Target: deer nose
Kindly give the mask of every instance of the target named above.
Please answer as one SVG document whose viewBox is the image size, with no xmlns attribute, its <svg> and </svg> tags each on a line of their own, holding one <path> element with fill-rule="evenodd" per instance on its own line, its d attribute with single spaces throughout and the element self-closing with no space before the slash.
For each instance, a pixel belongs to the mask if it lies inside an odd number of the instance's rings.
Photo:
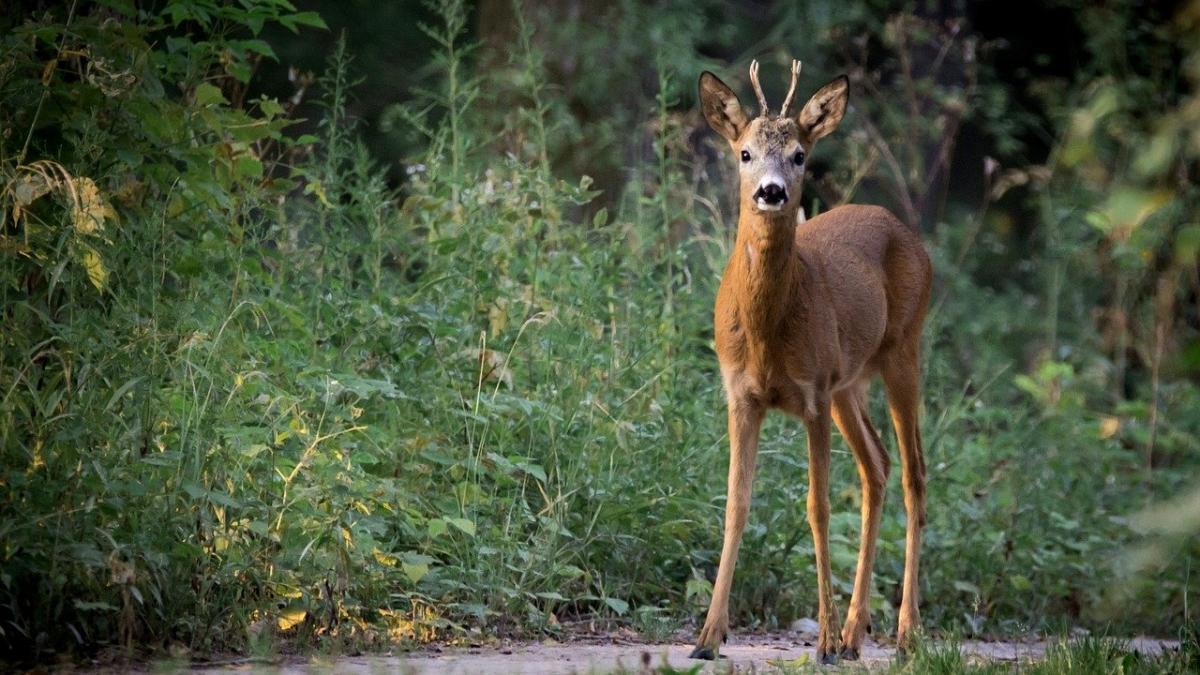
<svg viewBox="0 0 1200 675">
<path fill-rule="evenodd" d="M 778 183 L 774 182 L 760 184 L 753 196 L 754 200 L 773 206 L 781 205 L 787 201 L 787 193 L 785 188 Z"/>
</svg>

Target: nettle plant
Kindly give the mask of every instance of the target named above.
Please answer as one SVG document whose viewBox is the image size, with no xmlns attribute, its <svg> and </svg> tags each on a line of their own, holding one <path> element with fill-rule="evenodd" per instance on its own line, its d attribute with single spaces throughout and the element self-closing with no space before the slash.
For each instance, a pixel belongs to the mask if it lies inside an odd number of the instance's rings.
<svg viewBox="0 0 1200 675">
<path fill-rule="evenodd" d="M 20 651 L 165 636 L 189 620 L 169 621 L 171 599 L 204 607 L 212 597 L 182 598 L 189 585 L 173 575 L 195 563 L 185 545 L 177 547 L 179 516 L 196 524 L 207 507 L 159 513 L 156 527 L 140 527 L 140 505 L 152 495 L 178 504 L 184 462 L 176 447 L 167 452 L 173 425 L 199 414 L 177 390 L 197 372 L 194 347 L 209 345 L 207 319 L 238 293 L 247 236 L 296 184 L 287 166 L 310 140 L 287 137 L 292 102 L 247 98 L 247 85 L 258 60 L 274 57 L 269 45 L 256 37 L 266 24 L 324 26 L 319 18 L 285 3 L 170 2 L 157 13 L 120 2 L 70 3 L 35 16 L 5 15 L 0 25 L 0 283 L 0 382 L 0 446 L 5 494 L 0 503 L 6 545 L 0 605 L 0 645 Z"/>
<path fill-rule="evenodd" d="M 73 2 L 61 16 L 51 12 L 19 23 L 14 15 L 0 45 L 5 56 L 0 66 L 0 92 L 7 104 L 0 112 L 0 206 L 3 212 L 5 249 L 25 264 L 52 268 L 68 252 L 91 285 L 102 292 L 110 281 L 105 250 L 120 239 L 112 230 L 125 217 L 135 217 L 165 201 L 179 233 L 194 236 L 208 227 L 239 228 L 226 214 L 236 214 L 251 194 L 257 199 L 263 190 L 281 195 L 294 185 L 275 172 L 296 142 L 284 135 L 292 106 L 269 98 L 246 101 L 250 78 L 260 60 L 276 58 L 269 44 L 257 37 L 268 22 L 294 29 L 325 25 L 313 12 L 299 12 L 287 1 L 274 0 L 248 5 L 195 1 L 169 3 L 156 15 L 120 2 L 106 2 L 86 9 Z"/>
</svg>

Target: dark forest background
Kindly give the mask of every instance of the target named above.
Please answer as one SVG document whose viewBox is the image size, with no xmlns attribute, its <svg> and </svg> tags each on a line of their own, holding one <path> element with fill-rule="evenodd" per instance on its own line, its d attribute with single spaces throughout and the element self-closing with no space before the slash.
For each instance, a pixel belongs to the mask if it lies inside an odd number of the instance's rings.
<svg viewBox="0 0 1200 675">
<path fill-rule="evenodd" d="M 96 2 L 7 2 L 0 17 L 0 658 L 21 662 L 143 651 L 190 655 L 303 648 L 356 649 L 467 636 L 554 635 L 622 626 L 659 640 L 695 625 L 718 561 L 726 463 L 725 415 L 712 345 L 711 306 L 736 220 L 732 158 L 697 112 L 695 80 L 710 68 L 750 101 L 747 65 L 758 58 L 769 99 L 781 96 L 791 57 L 804 61 L 798 97 L 844 72 L 851 80 L 851 111 L 813 154 L 804 201 L 810 215 L 847 201 L 885 205 L 924 236 L 937 276 L 925 347 L 924 429 L 930 483 L 921 608 L 927 631 L 967 637 L 1086 631 L 1169 636 L 1186 629 L 1200 510 L 1200 273 L 1200 190 L 1200 2 L 633 2 L 289 2 L 285 0 L 104 0 Z M 775 417 L 766 425 L 754 506 L 734 593 L 734 622 L 745 629 L 781 627 L 815 612 L 800 425 Z M 860 498 L 850 456 L 835 439 L 832 548 L 837 590 L 844 603 L 852 583 Z M 902 567 L 903 513 L 894 477 L 885 510 L 872 606 L 878 640 L 894 625 Z M 887 411 L 876 391 L 871 416 L 883 425 Z"/>
</svg>

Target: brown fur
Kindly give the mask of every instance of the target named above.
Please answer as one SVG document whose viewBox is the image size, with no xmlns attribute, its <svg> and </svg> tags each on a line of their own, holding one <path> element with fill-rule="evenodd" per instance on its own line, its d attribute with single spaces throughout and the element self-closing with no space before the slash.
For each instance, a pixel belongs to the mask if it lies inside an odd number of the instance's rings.
<svg viewBox="0 0 1200 675">
<path fill-rule="evenodd" d="M 822 88 L 795 118 L 747 120 L 733 93 L 707 72 L 701 79 L 701 99 L 711 126 L 729 140 L 736 156 L 749 147 L 757 157 L 741 164 L 740 213 L 736 241 L 717 295 L 715 317 L 717 352 L 728 400 L 731 453 L 724 545 L 712 601 L 694 656 L 713 658 L 728 631 L 728 597 L 750 500 L 759 429 L 767 410 L 780 409 L 801 419 L 808 429 L 809 479 L 808 514 L 817 560 L 820 634 L 817 649 L 822 662 L 857 656 L 870 621 L 868 600 L 879 518 L 890 462 L 866 414 L 866 388 L 873 375 L 882 375 L 900 447 L 908 524 L 905 575 L 897 638 L 906 646 L 919 628 L 917 581 L 921 527 L 924 521 L 924 467 L 918 423 L 920 338 L 930 293 L 931 267 L 919 237 L 882 207 L 844 205 L 796 226 L 803 167 L 788 169 L 786 162 L 797 147 L 806 150 L 837 126 L 846 108 L 847 82 L 839 79 Z M 832 418 L 854 452 L 863 486 L 862 533 L 855 587 L 847 622 L 838 636 L 828 551 L 830 429 Z M 779 211 L 759 210 L 750 194 L 765 171 L 787 172 L 789 203 Z"/>
</svg>

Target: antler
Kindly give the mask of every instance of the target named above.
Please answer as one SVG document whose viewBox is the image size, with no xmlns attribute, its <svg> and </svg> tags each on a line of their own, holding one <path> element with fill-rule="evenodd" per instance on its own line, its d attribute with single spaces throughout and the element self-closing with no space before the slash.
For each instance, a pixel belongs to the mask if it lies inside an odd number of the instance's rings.
<svg viewBox="0 0 1200 675">
<path fill-rule="evenodd" d="M 779 117 L 785 117 L 789 107 L 793 99 L 797 83 L 798 76 L 801 70 L 802 65 L 799 60 L 793 59 L 791 69 L 791 81 L 788 93 L 782 105 Z"/>
<path fill-rule="evenodd" d="M 767 116 L 769 113 L 768 105 L 759 80 L 758 75 L 759 65 L 757 60 L 753 60 L 749 68 L 750 79 L 760 107 L 760 116 Z"/>
</svg>

